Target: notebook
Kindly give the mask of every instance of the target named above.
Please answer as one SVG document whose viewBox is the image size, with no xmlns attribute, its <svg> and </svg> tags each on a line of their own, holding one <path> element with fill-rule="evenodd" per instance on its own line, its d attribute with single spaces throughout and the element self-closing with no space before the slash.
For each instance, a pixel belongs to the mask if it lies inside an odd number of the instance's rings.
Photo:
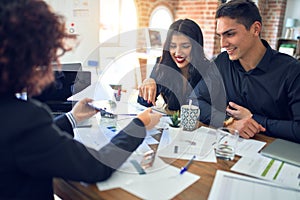
<svg viewBox="0 0 300 200">
<path fill-rule="evenodd" d="M 300 166 L 300 144 L 299 144 L 289 141 L 281 139 L 275 139 L 274 141 L 263 149 L 262 148 L 261 154 L 265 156 L 270 157 L 274 159 L 280 160 L 297 166 Z"/>
<path fill-rule="evenodd" d="M 67 112 L 71 110 L 75 102 L 66 100 L 71 96 L 81 91 L 87 87 L 91 84 L 91 71 L 80 71 L 72 70 L 70 71 L 55 71 L 55 82 L 45 89 L 39 96 L 32 97 L 39 100 L 45 103 L 51 108 L 52 114 L 57 115 Z"/>
</svg>

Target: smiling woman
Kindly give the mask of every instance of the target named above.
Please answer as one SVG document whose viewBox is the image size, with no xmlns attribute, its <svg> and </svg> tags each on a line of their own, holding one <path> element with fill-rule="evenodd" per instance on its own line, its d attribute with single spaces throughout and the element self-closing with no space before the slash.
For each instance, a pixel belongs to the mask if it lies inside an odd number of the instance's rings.
<svg viewBox="0 0 300 200">
<path fill-rule="evenodd" d="M 201 74 L 208 68 L 208 62 L 203 51 L 203 36 L 200 27 L 193 21 L 189 19 L 180 19 L 171 24 L 163 47 L 162 55 L 159 61 L 154 67 L 149 79 L 145 80 L 139 88 L 139 93 L 138 102 L 145 106 L 151 106 L 156 104 L 157 97 L 161 94 L 167 105 L 166 110 L 169 113 L 180 110 L 181 105 L 188 103 L 188 97 L 191 93 L 198 82 L 202 78 Z"/>
<path fill-rule="evenodd" d="M 189 38 L 181 34 L 174 34 L 172 37 L 172 38 L 169 49 L 170 49 L 170 53 L 173 60 L 176 63 L 177 67 L 181 69 L 185 78 L 188 78 L 188 74 L 186 70 L 188 65 L 191 60 L 191 52 L 192 46 L 190 41 Z"/>
</svg>

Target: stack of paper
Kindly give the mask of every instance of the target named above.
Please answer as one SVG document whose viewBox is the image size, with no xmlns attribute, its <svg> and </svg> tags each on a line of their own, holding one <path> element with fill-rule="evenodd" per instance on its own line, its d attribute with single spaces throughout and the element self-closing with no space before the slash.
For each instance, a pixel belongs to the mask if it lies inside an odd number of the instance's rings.
<svg viewBox="0 0 300 200">
<path fill-rule="evenodd" d="M 231 169 L 231 170 L 258 178 L 263 179 L 274 182 L 281 185 L 285 187 L 291 187 L 300 190 L 300 167 L 293 165 L 288 164 L 284 162 L 265 157 L 259 154 L 254 155 L 256 156 L 248 157 L 242 157 Z"/>
<path fill-rule="evenodd" d="M 300 200 L 300 190 L 281 186 L 275 183 L 244 176 L 228 172 L 218 170 L 215 177 L 212 188 L 210 192 L 208 200 L 242 200 L 240 199 L 247 200 L 254 200 L 258 199 L 267 200 L 280 200 L 284 199 L 295 200 Z"/>
<path fill-rule="evenodd" d="M 171 199 L 181 192 L 200 178 L 200 177 L 191 173 L 187 172 L 181 175 L 179 173 L 180 169 L 164 163 L 158 156 L 155 160 L 153 167 L 146 169 L 146 174 L 139 174 L 134 168 L 134 167 L 127 162 L 106 181 L 97 183 L 98 190 L 107 190 L 115 188 L 121 188 L 143 199 L 163 200 L 167 199 Z M 128 159 L 128 161 L 132 159 L 137 159 L 135 154 Z"/>
</svg>

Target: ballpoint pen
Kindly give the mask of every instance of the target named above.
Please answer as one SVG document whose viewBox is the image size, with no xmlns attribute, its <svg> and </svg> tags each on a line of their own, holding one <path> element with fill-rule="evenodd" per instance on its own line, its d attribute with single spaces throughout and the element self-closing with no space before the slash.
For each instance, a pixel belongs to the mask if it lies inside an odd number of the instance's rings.
<svg viewBox="0 0 300 200">
<path fill-rule="evenodd" d="M 135 114 L 125 113 L 123 114 L 117 114 L 115 115 L 122 116 L 136 116 L 139 114 Z M 165 114 L 162 114 L 162 117 L 166 117 L 170 115 Z"/>
<path fill-rule="evenodd" d="M 189 167 L 192 163 L 193 161 L 196 157 L 195 154 L 187 163 L 184 167 L 181 168 L 180 173 L 181 174 L 182 174 L 186 171 L 187 171 Z"/>
<path fill-rule="evenodd" d="M 136 116 L 139 114 L 135 113 L 129 113 L 115 114 L 111 113 L 107 111 L 106 112 L 106 108 L 102 109 L 104 108 L 100 108 L 91 103 L 88 103 L 88 105 L 95 109 L 99 111 L 102 117 L 113 118 L 117 116 Z M 167 117 L 170 115 L 160 113 L 162 114 L 162 117 Z"/>
<path fill-rule="evenodd" d="M 107 118 L 114 118 L 115 116 L 114 114 L 106 111 L 106 108 L 103 109 L 96 106 L 90 102 L 87 104 L 96 110 L 99 111 L 101 116 Z"/>
</svg>

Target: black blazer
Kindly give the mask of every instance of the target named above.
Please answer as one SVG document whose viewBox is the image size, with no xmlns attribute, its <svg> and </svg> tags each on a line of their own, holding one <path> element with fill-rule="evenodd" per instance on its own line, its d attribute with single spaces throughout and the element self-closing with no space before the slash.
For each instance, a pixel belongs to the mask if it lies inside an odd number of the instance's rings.
<svg viewBox="0 0 300 200">
<path fill-rule="evenodd" d="M 0 98 L 1 122 L 0 147 L 1 162 L 0 169 L 0 199 L 53 199 L 53 195 L 52 178 L 58 177 L 75 181 L 83 181 L 88 183 L 92 183 L 105 180 L 112 174 L 115 169 L 119 167 L 142 142 L 146 134 L 145 128 L 143 124 L 139 119 L 135 119 L 117 135 L 108 144 L 98 151 L 89 148 L 72 138 L 73 130 L 66 116 L 57 119 L 57 123 L 54 122 L 48 108 L 40 102 L 30 99 L 27 101 L 19 100 L 13 95 L 8 95 Z"/>
</svg>

